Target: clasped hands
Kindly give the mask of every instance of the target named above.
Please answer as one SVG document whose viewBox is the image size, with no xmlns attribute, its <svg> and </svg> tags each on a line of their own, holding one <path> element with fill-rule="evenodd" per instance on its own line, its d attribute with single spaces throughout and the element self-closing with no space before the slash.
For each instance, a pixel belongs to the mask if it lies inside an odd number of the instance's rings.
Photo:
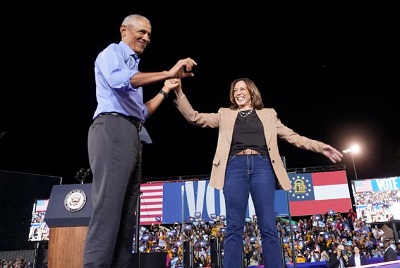
<svg viewBox="0 0 400 268">
<path fill-rule="evenodd" d="M 195 75 L 192 71 L 193 67 L 197 65 L 197 64 L 194 60 L 189 57 L 188 58 L 179 60 L 168 72 L 168 77 L 170 77 L 171 78 L 165 80 L 163 90 L 168 93 L 172 90 L 174 89 L 177 96 L 178 97 L 182 95 L 183 94 L 181 86 L 181 78 L 189 77 L 193 77 Z"/>
<path fill-rule="evenodd" d="M 179 78 L 172 78 L 164 81 L 164 90 L 168 91 L 169 92 L 172 90 L 174 90 L 177 96 L 178 97 L 182 95 L 183 94 L 182 89 L 181 79 Z"/>
</svg>

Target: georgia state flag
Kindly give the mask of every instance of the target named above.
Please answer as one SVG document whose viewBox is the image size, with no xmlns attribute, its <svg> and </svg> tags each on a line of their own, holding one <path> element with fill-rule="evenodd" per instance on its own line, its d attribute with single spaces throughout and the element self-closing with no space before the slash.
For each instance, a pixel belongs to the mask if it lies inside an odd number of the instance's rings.
<svg viewBox="0 0 400 268">
<path fill-rule="evenodd" d="M 347 211 L 352 207 L 349 188 L 345 171 L 342 171 L 310 173 L 288 174 L 292 184 L 292 188 L 289 192 L 289 199 L 291 215 L 296 216 L 319 214 L 326 214 L 329 210 L 338 211 Z"/>
</svg>

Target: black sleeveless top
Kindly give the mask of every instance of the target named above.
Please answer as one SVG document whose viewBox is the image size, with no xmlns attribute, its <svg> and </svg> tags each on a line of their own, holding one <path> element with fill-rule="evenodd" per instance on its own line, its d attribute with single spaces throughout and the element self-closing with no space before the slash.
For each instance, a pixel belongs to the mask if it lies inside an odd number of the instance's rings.
<svg viewBox="0 0 400 268">
<path fill-rule="evenodd" d="M 250 113 L 251 109 L 247 111 L 242 111 L 242 113 L 237 116 L 234 127 L 232 140 L 230 152 L 230 155 L 234 155 L 239 152 L 245 149 L 251 149 L 255 150 L 259 152 L 263 155 L 267 155 L 267 147 L 264 133 L 264 129 L 261 121 L 254 110 Z"/>
</svg>

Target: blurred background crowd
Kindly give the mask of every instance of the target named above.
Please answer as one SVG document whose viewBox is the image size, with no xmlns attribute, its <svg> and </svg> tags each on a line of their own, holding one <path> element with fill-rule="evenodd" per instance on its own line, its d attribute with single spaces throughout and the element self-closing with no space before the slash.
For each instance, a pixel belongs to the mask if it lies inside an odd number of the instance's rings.
<svg viewBox="0 0 400 268">
<path fill-rule="evenodd" d="M 385 224 L 373 225 L 366 223 L 365 218 L 359 217 L 352 209 L 347 213 L 337 213 L 330 211 L 324 214 L 291 219 L 276 217 L 277 232 L 281 239 L 282 254 L 286 263 L 326 262 L 328 264 L 329 259 L 338 245 L 343 245 L 346 253 L 349 257 L 353 255 L 355 249 L 366 258 L 374 258 L 383 257 L 385 240 L 389 242 L 400 257 L 400 242 L 392 229 Z M 222 267 L 222 259 L 224 254 L 225 220 L 224 216 L 217 216 L 215 220 L 205 221 L 199 217 L 191 217 L 182 223 L 178 222 L 166 225 L 161 222 L 147 226 L 141 226 L 138 231 L 139 237 L 133 241 L 133 251 L 143 253 L 165 252 L 167 256 L 167 261 L 170 268 L 184 267 L 184 258 L 190 258 L 191 267 Z M 257 223 L 257 216 L 246 218 L 243 239 L 243 267 L 263 265 L 263 257 L 261 245 L 261 239 Z M 14 260 L 1 259 L 1 268 L 28 268 L 33 267 L 33 261 L 21 256 Z M 191 252 L 184 257 L 185 252 Z"/>
<path fill-rule="evenodd" d="M 361 254 L 368 258 L 384 257 L 384 241 L 389 240 L 392 247 L 397 251 L 397 255 L 400 256 L 400 242 L 396 240 L 393 230 L 386 225 L 368 225 L 362 217 L 358 217 L 352 209 L 347 213 L 337 213 L 330 211 L 325 214 L 308 216 L 296 221 L 283 218 L 276 218 L 277 230 L 282 242 L 282 253 L 286 263 L 323 262 L 329 260 L 330 255 L 339 244 L 343 245 L 348 256 L 354 255 L 354 248 L 358 248 Z M 225 232 L 225 220 L 217 218 L 217 220 L 206 222 L 200 219 L 191 219 L 182 224 L 177 223 L 167 226 L 160 224 L 148 226 L 142 226 L 139 233 L 139 252 L 147 253 L 154 252 L 167 252 L 170 267 L 180 267 L 183 261 L 184 243 L 188 243 L 193 253 L 193 267 L 212 267 L 212 263 L 223 257 L 223 244 Z M 254 215 L 253 218 L 247 218 L 243 238 L 243 262 L 244 267 L 263 264 L 263 258 L 261 250 L 261 239 L 257 224 L 257 219 Z M 213 252 L 216 256 L 212 262 Z"/>
</svg>

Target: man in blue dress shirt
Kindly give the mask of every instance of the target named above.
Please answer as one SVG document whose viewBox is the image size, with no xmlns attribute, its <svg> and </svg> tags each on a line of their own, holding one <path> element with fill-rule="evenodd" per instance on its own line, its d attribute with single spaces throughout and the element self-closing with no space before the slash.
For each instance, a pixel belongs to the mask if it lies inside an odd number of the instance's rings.
<svg viewBox="0 0 400 268">
<path fill-rule="evenodd" d="M 126 16 L 120 27 L 121 39 L 120 43 L 112 43 L 99 53 L 95 61 L 94 69 L 96 88 L 97 107 L 93 116 L 93 121 L 88 132 L 88 151 L 90 167 L 93 175 L 92 191 L 93 213 L 88 228 L 84 253 L 84 267 L 130 267 L 132 259 L 132 247 L 136 217 L 135 212 L 140 191 L 142 161 L 140 131 L 147 118 L 154 112 L 168 95 L 174 85 L 164 83 L 164 87 L 151 99 L 147 103 L 143 101 L 143 86 L 164 81 L 171 78 L 193 77 L 192 69 L 197 63 L 191 58 L 180 59 L 171 69 L 157 72 L 139 72 L 140 56 L 150 42 L 152 28 L 149 20 L 145 17 L 137 14 Z"/>
</svg>

